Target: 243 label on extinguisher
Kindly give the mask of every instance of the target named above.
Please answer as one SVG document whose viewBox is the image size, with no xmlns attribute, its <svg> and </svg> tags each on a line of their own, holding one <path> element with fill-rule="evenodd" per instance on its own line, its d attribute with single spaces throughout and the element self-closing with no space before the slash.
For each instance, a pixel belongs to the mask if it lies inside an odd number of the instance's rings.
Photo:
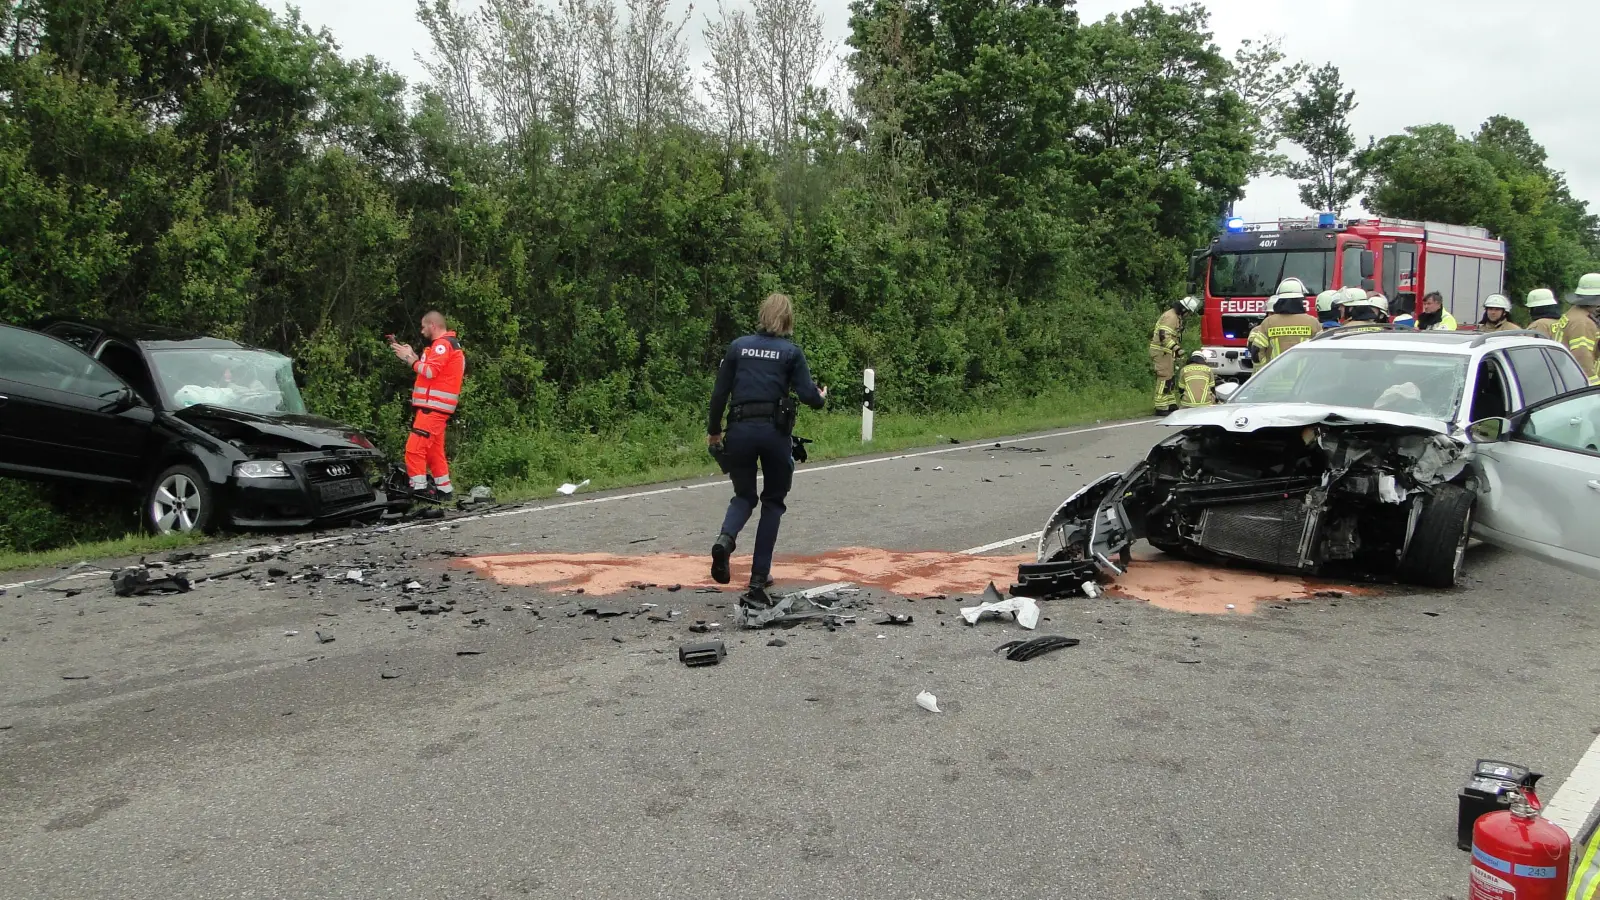
<svg viewBox="0 0 1600 900">
<path fill-rule="evenodd" d="M 1515 900 L 1517 894 L 1515 885 L 1486 870 L 1474 867 L 1471 872 L 1469 900 Z"/>
</svg>

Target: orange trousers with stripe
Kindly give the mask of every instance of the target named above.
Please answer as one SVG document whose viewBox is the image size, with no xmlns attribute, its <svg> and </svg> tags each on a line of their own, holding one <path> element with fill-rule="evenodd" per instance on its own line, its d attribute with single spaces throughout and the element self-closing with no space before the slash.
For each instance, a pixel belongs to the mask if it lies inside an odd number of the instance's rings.
<svg viewBox="0 0 1600 900">
<path fill-rule="evenodd" d="M 431 474 L 437 489 L 444 494 L 454 490 L 450 478 L 445 449 L 445 434 L 449 416 L 443 413 L 429 410 L 417 410 L 405 450 L 406 471 L 413 489 L 426 488 L 426 475 Z"/>
</svg>

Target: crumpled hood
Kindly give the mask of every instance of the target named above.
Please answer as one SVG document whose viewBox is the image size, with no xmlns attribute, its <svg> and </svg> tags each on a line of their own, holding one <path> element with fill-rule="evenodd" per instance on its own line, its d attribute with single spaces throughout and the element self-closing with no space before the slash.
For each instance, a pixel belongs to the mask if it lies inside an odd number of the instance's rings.
<svg viewBox="0 0 1600 900">
<path fill-rule="evenodd" d="M 373 444 L 357 430 L 325 418 L 308 415 L 266 415 L 201 404 L 172 413 L 175 417 L 228 442 L 257 448 L 274 453 L 337 450 L 374 451 Z"/>
<path fill-rule="evenodd" d="M 1161 424 L 1172 427 L 1218 426 L 1235 433 L 1249 433 L 1263 428 L 1296 427 L 1319 424 L 1333 426 L 1382 425 L 1449 435 L 1452 427 L 1442 420 L 1395 412 L 1318 404 L 1290 403 L 1236 404 L 1227 404 L 1179 410 L 1162 420 Z"/>
</svg>

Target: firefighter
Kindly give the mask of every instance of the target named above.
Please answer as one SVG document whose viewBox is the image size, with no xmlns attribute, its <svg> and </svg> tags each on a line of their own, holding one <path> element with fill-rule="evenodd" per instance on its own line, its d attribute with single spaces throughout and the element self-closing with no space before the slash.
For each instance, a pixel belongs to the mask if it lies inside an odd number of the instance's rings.
<svg viewBox="0 0 1600 900">
<path fill-rule="evenodd" d="M 1342 315 L 1342 292 L 1338 290 L 1327 290 L 1318 294 L 1317 299 L 1318 317 L 1325 331 L 1339 326 Z"/>
<path fill-rule="evenodd" d="M 1199 299 L 1193 296 L 1186 296 L 1175 303 L 1158 318 L 1149 346 L 1149 352 L 1156 378 L 1154 410 L 1157 415 L 1165 415 L 1172 412 L 1177 403 L 1175 370 L 1187 316 L 1198 311 L 1201 304 Z"/>
<path fill-rule="evenodd" d="M 1216 376 L 1211 366 L 1207 363 L 1205 355 L 1200 351 L 1194 351 L 1188 358 L 1188 362 L 1179 373 L 1178 382 L 1180 391 L 1179 404 L 1183 409 L 1213 405 L 1215 401 Z"/>
<path fill-rule="evenodd" d="M 448 422 L 457 409 L 465 371 L 465 355 L 455 332 L 449 329 L 445 317 L 437 311 L 430 311 L 421 320 L 421 334 L 429 343 L 421 357 L 408 345 L 391 342 L 391 348 L 398 358 L 409 365 L 416 375 L 410 402 L 416 412 L 405 450 L 405 463 L 411 491 L 444 502 L 454 496 L 445 449 L 445 433 Z M 429 473 L 433 477 L 433 491 L 427 494 Z"/>
<path fill-rule="evenodd" d="M 1528 329 L 1538 332 L 1546 337 L 1553 337 L 1553 329 L 1561 315 L 1560 303 L 1550 289 L 1538 288 L 1529 292 L 1526 299 L 1526 304 L 1529 310 L 1531 320 Z"/>
<path fill-rule="evenodd" d="M 1256 366 L 1265 364 L 1299 343 L 1309 340 L 1323 330 L 1320 322 L 1306 312 L 1306 289 L 1300 279 L 1288 278 L 1280 284 L 1273 300 L 1273 312 L 1251 331 L 1249 338 L 1250 352 Z"/>
<path fill-rule="evenodd" d="M 1344 327 L 1363 332 L 1383 330 L 1383 326 L 1387 320 L 1387 299 L 1381 294 L 1368 295 L 1360 287 L 1348 290 L 1344 304 L 1345 316 Z"/>
<path fill-rule="evenodd" d="M 1484 300 L 1484 313 L 1477 328 L 1481 332 L 1511 331 L 1518 330 L 1518 326 L 1510 318 L 1511 304 L 1508 298 L 1500 294 L 1493 294 Z"/>
<path fill-rule="evenodd" d="M 777 293 L 768 296 L 758 311 L 758 332 L 733 340 L 723 358 L 711 397 L 707 443 L 730 477 L 735 492 L 712 550 L 711 574 L 714 581 L 725 585 L 731 578 L 729 559 L 736 546 L 736 539 L 759 503 L 761 511 L 752 561 L 749 588 L 740 603 L 756 610 L 770 608 L 771 562 L 793 474 L 791 389 L 806 405 L 819 409 L 825 404 L 826 388 L 814 385 L 804 352 L 790 340 L 794 318 L 791 298 Z M 758 499 L 756 484 L 758 463 L 765 480 Z M 723 435 L 723 415 L 730 402 L 726 440 Z"/>
<path fill-rule="evenodd" d="M 1443 298 L 1440 292 L 1435 291 L 1427 294 L 1423 297 L 1421 314 L 1417 316 L 1417 330 L 1450 331 L 1456 331 L 1459 327 L 1457 321 L 1450 312 L 1443 309 Z"/>
<path fill-rule="evenodd" d="M 1594 319 L 1594 309 L 1600 306 L 1600 273 L 1591 273 L 1583 275 L 1571 300 L 1572 304 L 1552 329 L 1552 337 L 1567 347 L 1579 364 L 1588 379 L 1590 385 L 1600 385 L 1600 364 L 1597 360 L 1597 340 L 1600 336 L 1600 327 Z"/>
</svg>

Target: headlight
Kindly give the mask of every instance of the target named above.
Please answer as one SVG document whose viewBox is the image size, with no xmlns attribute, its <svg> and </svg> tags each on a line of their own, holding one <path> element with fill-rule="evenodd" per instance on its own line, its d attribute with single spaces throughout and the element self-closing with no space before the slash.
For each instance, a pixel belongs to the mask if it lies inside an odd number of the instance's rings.
<svg viewBox="0 0 1600 900">
<path fill-rule="evenodd" d="M 290 477 L 287 467 L 282 461 L 247 461 L 238 463 L 234 467 L 234 476 L 241 478 L 285 478 Z"/>
</svg>

